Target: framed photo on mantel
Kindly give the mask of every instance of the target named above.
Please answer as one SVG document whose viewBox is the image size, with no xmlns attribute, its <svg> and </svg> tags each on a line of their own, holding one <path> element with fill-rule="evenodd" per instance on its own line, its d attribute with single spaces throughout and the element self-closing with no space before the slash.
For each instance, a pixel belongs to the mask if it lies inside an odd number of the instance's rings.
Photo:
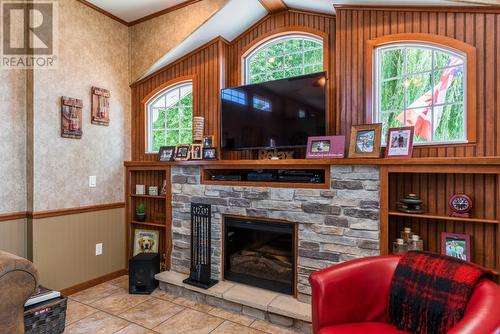
<svg viewBox="0 0 500 334">
<path fill-rule="evenodd" d="M 378 123 L 376 124 L 358 125 L 352 126 L 351 133 L 349 149 L 349 158 L 380 158 L 381 132 L 382 124 Z"/>
<path fill-rule="evenodd" d="M 306 157 L 308 159 L 318 159 L 339 158 L 343 158 L 345 151 L 345 136 L 320 136 L 316 137 L 309 137 L 308 141 Z"/>
</svg>

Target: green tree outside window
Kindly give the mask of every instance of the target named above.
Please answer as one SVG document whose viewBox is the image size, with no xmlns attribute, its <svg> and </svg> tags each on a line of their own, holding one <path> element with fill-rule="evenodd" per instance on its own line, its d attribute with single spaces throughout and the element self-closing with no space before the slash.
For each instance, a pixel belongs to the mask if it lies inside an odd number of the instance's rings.
<svg viewBox="0 0 500 334">
<path fill-rule="evenodd" d="M 376 98 L 375 121 L 383 123 L 383 143 L 387 142 L 385 138 L 388 128 L 409 125 L 415 125 L 415 143 L 436 142 L 461 142 L 466 141 L 465 121 L 466 117 L 465 92 L 465 57 L 459 54 L 433 46 L 416 44 L 405 44 L 379 48 L 376 55 Z M 425 115 L 425 120 L 419 118 L 415 115 Z"/>
<path fill-rule="evenodd" d="M 188 144 L 192 142 L 193 95 L 191 82 L 180 84 L 169 88 L 158 95 L 150 102 L 147 105 L 148 116 L 149 152 L 158 152 L 161 146 L 174 146 L 178 144 Z"/>
<path fill-rule="evenodd" d="M 323 44 L 321 40 L 309 36 L 299 35 L 290 35 L 277 38 L 257 49 L 245 59 L 246 69 L 246 83 L 251 84 L 280 79 L 314 73 L 323 71 Z"/>
</svg>

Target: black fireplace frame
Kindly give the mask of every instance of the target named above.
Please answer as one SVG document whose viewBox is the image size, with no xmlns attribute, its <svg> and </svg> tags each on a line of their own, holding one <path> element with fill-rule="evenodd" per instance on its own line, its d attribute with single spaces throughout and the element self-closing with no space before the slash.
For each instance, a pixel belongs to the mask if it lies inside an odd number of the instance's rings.
<svg viewBox="0 0 500 334">
<path fill-rule="evenodd" d="M 293 226 L 292 245 L 292 255 L 293 263 L 292 267 L 293 273 L 292 291 L 278 291 L 296 297 L 297 297 L 298 271 L 298 224 L 293 222 L 269 218 L 243 216 L 227 214 L 228 215 L 222 215 L 221 233 L 222 231 L 221 262 L 221 276 L 223 280 L 233 281 L 257 287 L 268 289 L 272 291 L 277 291 L 271 288 L 275 283 L 273 281 L 255 278 L 247 279 L 234 273 L 231 274 L 232 277 L 228 277 L 226 266 L 226 245 L 227 241 L 226 228 L 226 218 L 241 220 L 249 220 L 257 222 L 263 222 L 277 224 L 287 224 Z M 257 281 L 258 285 L 255 284 Z"/>
</svg>

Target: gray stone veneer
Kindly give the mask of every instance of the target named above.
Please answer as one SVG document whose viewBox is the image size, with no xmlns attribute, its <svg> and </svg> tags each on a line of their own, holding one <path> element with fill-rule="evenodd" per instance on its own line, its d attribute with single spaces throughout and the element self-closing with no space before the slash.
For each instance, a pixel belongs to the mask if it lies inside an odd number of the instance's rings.
<svg viewBox="0 0 500 334">
<path fill-rule="evenodd" d="M 331 166 L 331 182 L 330 189 L 300 189 L 204 185 L 200 184 L 200 167 L 190 167 L 172 166 L 172 222 L 173 238 L 172 270 L 188 274 L 190 265 L 190 202 L 212 204 L 212 276 L 220 278 L 221 273 L 221 248 L 222 244 L 221 231 L 222 215 L 227 214 L 255 217 L 279 219 L 298 223 L 298 283 L 299 300 L 308 302 L 311 291 L 307 276 L 314 271 L 349 260 L 361 257 L 379 255 L 379 171 L 377 166 Z"/>
</svg>

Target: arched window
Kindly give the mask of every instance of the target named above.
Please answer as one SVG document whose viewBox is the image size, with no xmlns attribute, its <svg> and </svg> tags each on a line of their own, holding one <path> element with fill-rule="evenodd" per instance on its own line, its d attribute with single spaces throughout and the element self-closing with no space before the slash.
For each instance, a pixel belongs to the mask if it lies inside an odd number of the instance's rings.
<svg viewBox="0 0 500 334">
<path fill-rule="evenodd" d="M 383 144 L 389 127 L 415 126 L 415 143 L 458 143 L 467 141 L 467 101 L 466 95 L 467 58 L 464 52 L 453 51 L 448 48 L 429 43 L 411 42 L 403 42 L 377 47 L 375 51 L 373 121 L 383 124 Z"/>
<path fill-rule="evenodd" d="M 264 43 L 255 49 L 244 58 L 245 74 L 245 83 L 250 84 L 280 79 L 314 73 L 323 71 L 323 43 L 321 39 L 305 34 L 294 34 L 277 37 Z"/>
<path fill-rule="evenodd" d="M 191 81 L 185 81 L 165 89 L 153 96 L 146 104 L 148 133 L 148 152 L 158 152 L 161 146 L 173 146 L 179 144 L 187 144 L 192 142 L 193 95 L 193 86 Z"/>
</svg>

